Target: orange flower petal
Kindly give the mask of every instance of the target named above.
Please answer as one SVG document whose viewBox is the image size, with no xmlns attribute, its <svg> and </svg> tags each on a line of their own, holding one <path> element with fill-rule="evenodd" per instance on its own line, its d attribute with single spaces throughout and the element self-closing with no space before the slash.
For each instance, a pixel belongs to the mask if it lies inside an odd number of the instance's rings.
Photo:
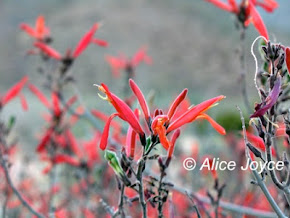
<svg viewBox="0 0 290 218">
<path fill-rule="evenodd" d="M 206 119 L 212 126 L 216 131 L 222 135 L 226 135 L 226 133 L 225 129 L 214 120 L 208 115 L 207 114 L 203 114 L 201 115 L 200 115 L 196 118 Z"/>
<path fill-rule="evenodd" d="M 209 109 L 211 106 L 225 98 L 225 96 L 221 95 L 203 102 L 198 105 L 193 107 L 179 117 L 170 124 L 167 130 L 168 133 L 182 126 L 187 123 L 192 122 L 202 113 Z"/>
<path fill-rule="evenodd" d="M 268 38 L 268 33 L 265 25 L 260 15 L 256 9 L 253 3 L 250 0 L 249 5 L 250 9 L 251 19 L 253 23 L 253 24 L 259 33 L 259 34 L 263 36 L 268 40 L 269 36 Z"/>
</svg>

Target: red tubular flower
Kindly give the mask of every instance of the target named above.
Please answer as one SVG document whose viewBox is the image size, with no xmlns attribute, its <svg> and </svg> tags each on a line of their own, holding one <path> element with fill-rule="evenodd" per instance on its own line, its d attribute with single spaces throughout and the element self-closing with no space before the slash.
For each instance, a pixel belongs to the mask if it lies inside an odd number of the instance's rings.
<svg viewBox="0 0 290 218">
<path fill-rule="evenodd" d="M 152 64 L 152 59 L 146 53 L 146 47 L 141 47 L 131 59 L 128 58 L 123 55 L 118 56 L 120 57 L 106 56 L 107 63 L 108 62 L 110 65 L 112 70 L 113 76 L 118 77 L 120 74 L 120 70 L 122 70 L 126 69 L 126 70 L 130 69 L 134 71 L 134 70 L 143 60 L 147 65 Z"/>
<path fill-rule="evenodd" d="M 168 158 L 172 158 L 172 157 L 174 150 L 175 144 L 177 139 L 180 135 L 180 129 L 177 129 L 173 134 L 172 136 L 170 145 L 168 150 L 167 157 Z"/>
<path fill-rule="evenodd" d="M 252 1 L 254 5 L 262 7 L 264 10 L 270 13 L 271 13 L 280 5 L 274 0 L 266 0 L 262 1 L 252 0 Z"/>
<path fill-rule="evenodd" d="M 27 111 L 28 109 L 28 105 L 26 99 L 24 95 L 20 93 L 19 95 L 20 97 L 21 103 L 23 110 Z"/>
<path fill-rule="evenodd" d="M 105 114 L 100 111 L 93 109 L 91 111 L 92 115 L 93 115 L 104 122 L 106 122 L 108 120 L 109 116 Z M 121 131 L 122 127 L 121 127 L 120 123 L 113 120 L 111 122 L 111 126 L 117 130 L 115 131 Z"/>
<path fill-rule="evenodd" d="M 38 16 L 36 20 L 35 26 L 34 28 L 30 26 L 29 25 L 24 23 L 20 24 L 20 28 L 24 31 L 29 35 L 34 38 L 38 40 L 43 40 L 48 37 L 49 37 L 50 32 L 48 28 L 45 25 L 45 20 L 44 16 L 40 15 L 41 16 Z"/>
<path fill-rule="evenodd" d="M 264 152 L 266 151 L 266 147 L 264 143 L 263 139 L 253 134 L 248 131 L 247 130 L 246 134 L 249 141 L 257 148 Z M 271 147 L 271 151 L 274 156 L 276 156 L 276 153 L 274 147 Z"/>
<path fill-rule="evenodd" d="M 79 157 L 81 158 L 83 157 L 83 153 L 80 149 L 78 145 L 77 141 L 75 137 L 70 130 L 67 130 L 66 133 L 66 135 L 68 139 L 71 150 Z"/>
<path fill-rule="evenodd" d="M 46 44 L 42 42 L 35 42 L 34 45 L 35 47 L 39 48 L 42 52 L 48 56 L 57 60 L 61 60 L 62 58 L 61 54 L 57 51 L 51 47 Z"/>
<path fill-rule="evenodd" d="M 136 133 L 141 134 L 139 135 L 144 136 L 144 132 L 139 122 L 134 113 L 128 105 L 123 101 L 115 95 L 109 91 L 108 87 L 104 84 L 100 84 L 102 85 L 97 88 L 102 92 L 106 94 L 106 97 L 99 96 L 102 98 L 109 101 L 111 103 L 118 113 L 118 116 L 125 121 L 129 123 Z"/>
<path fill-rule="evenodd" d="M 28 80 L 28 76 L 24 76 L 20 81 L 10 88 L 2 98 L 0 98 L 0 106 L 4 106 L 6 104 L 14 98 L 19 95 L 22 89 L 27 82 Z"/>
<path fill-rule="evenodd" d="M 218 102 L 225 98 L 225 96 L 221 95 L 203 102 L 198 105 L 193 107 L 179 117 L 171 123 L 170 124 L 167 130 L 168 133 L 184 125 L 185 124 L 192 122 L 200 115 L 207 110 L 212 106 Z"/>
<path fill-rule="evenodd" d="M 171 119 L 174 115 L 176 111 L 177 108 L 185 98 L 187 94 L 188 90 L 189 89 L 184 89 L 177 97 L 171 105 L 168 111 L 167 115 L 170 121 Z"/>
<path fill-rule="evenodd" d="M 206 114 L 202 114 L 198 116 L 197 119 L 206 119 L 212 126 L 216 131 L 222 135 L 225 135 L 226 133 L 225 129 L 210 117 L 210 116 Z"/>
<path fill-rule="evenodd" d="M 139 65 L 140 63 L 140 62 L 144 61 L 145 63 L 149 65 L 152 64 L 152 60 L 151 57 L 150 57 L 146 54 L 146 50 L 147 50 L 145 46 L 141 48 L 137 51 L 137 53 L 132 57 L 131 62 L 130 60 L 132 66 L 135 67 Z"/>
<path fill-rule="evenodd" d="M 87 157 L 87 163 L 89 167 L 92 167 L 95 162 L 99 160 L 100 160 L 99 154 L 97 150 L 97 145 L 100 138 L 100 134 L 101 133 L 97 132 L 93 135 L 95 136 L 90 140 L 86 142 L 85 142 L 83 146 Z"/>
<path fill-rule="evenodd" d="M 42 42 L 35 42 L 34 45 L 35 47 L 39 48 L 42 52 L 48 56 L 57 60 L 68 60 L 66 59 L 72 60 L 76 59 L 88 46 L 90 43 L 94 43 L 98 44 L 102 46 L 107 46 L 108 43 L 106 41 L 102 40 L 95 39 L 93 38 L 95 33 L 99 27 L 99 23 L 97 23 L 93 25 L 93 26 L 81 39 L 76 46 L 73 52 L 71 53 L 70 49 L 68 49 L 67 54 L 63 56 L 57 51 L 53 48 Z"/>
<path fill-rule="evenodd" d="M 92 38 L 92 43 L 96 44 L 102 47 L 107 47 L 109 45 L 107 41 L 95 38 L 93 40 Z"/>
<path fill-rule="evenodd" d="M 137 135 L 135 131 L 133 130 L 131 126 L 130 125 L 127 132 L 126 143 L 126 155 L 131 158 L 134 159 L 135 152 L 136 140 Z"/>
<path fill-rule="evenodd" d="M 107 55 L 105 58 L 108 63 L 110 64 L 112 72 L 114 77 L 116 77 L 116 78 L 120 76 L 120 71 L 121 69 L 125 69 L 127 64 L 126 61 L 126 59 L 122 58 L 123 57 L 119 58 Z"/>
<path fill-rule="evenodd" d="M 38 151 L 36 152 L 42 152 L 45 148 L 50 139 L 52 134 L 53 134 L 53 130 L 52 129 L 48 129 L 45 134 L 42 138 L 39 144 L 38 145 L 36 150 Z"/>
<path fill-rule="evenodd" d="M 249 1 L 249 5 L 251 17 L 249 18 L 252 22 L 254 26 L 262 37 L 263 35 L 267 40 L 269 39 L 267 30 L 265 25 L 260 15 L 254 5 L 251 1 Z"/>
<path fill-rule="evenodd" d="M 288 72 L 289 76 L 290 74 L 290 47 L 286 47 L 285 52 L 285 60 Z"/>
<path fill-rule="evenodd" d="M 43 104 L 45 106 L 48 108 L 50 108 L 50 104 L 48 100 L 41 92 L 37 87 L 32 84 L 28 84 L 28 88 L 32 91 L 31 92 L 35 94 L 36 96 Z"/>
<path fill-rule="evenodd" d="M 133 130 L 131 126 L 130 125 L 127 132 L 126 141 L 126 152 L 127 156 L 131 158 L 132 159 L 134 159 L 135 151 L 136 141 L 137 135 L 135 131 Z M 139 119 L 139 111 L 137 108 L 134 112 L 137 118 Z"/>
<path fill-rule="evenodd" d="M 223 10 L 230 12 L 234 12 L 233 9 L 232 5 L 226 3 L 220 0 L 205 0 L 211 3 L 217 7 Z"/>
<path fill-rule="evenodd" d="M 95 24 L 94 24 L 92 28 L 84 35 L 78 43 L 73 53 L 73 58 L 77 58 L 87 47 L 92 41 L 95 33 L 99 27 L 99 24 L 97 23 Z"/>
<path fill-rule="evenodd" d="M 109 133 L 110 124 L 113 118 L 119 115 L 117 114 L 119 113 L 115 113 L 111 115 L 108 119 L 105 125 L 102 135 L 100 142 L 100 148 L 103 150 L 105 150 L 107 146 L 107 144 Z"/>
<path fill-rule="evenodd" d="M 256 9 L 256 6 L 260 6 L 268 12 L 273 12 L 278 6 L 277 2 L 273 0 L 264 0 L 263 2 L 256 0 L 242 0 L 239 6 L 237 4 L 235 0 L 230 0 L 226 3 L 221 0 L 206 0 L 221 9 L 227 11 L 236 15 L 239 20 L 243 25 L 245 27 L 247 26 L 252 22 L 254 26 L 259 33 L 261 35 L 268 39 L 268 35 L 267 30 L 263 21 L 261 17 Z"/>
<path fill-rule="evenodd" d="M 60 116 L 60 115 L 62 112 L 60 108 L 60 104 L 58 95 L 56 94 L 58 93 L 52 92 L 52 97 L 51 95 L 52 100 L 53 112 L 55 116 Z"/>
<path fill-rule="evenodd" d="M 147 122 L 148 123 L 150 119 L 150 113 L 149 108 L 146 101 L 144 96 L 142 92 L 135 82 L 131 79 L 130 78 L 129 83 L 131 88 L 133 92 L 137 98 L 143 112 L 145 117 L 145 119 Z"/>
<path fill-rule="evenodd" d="M 68 155 L 64 154 L 59 154 L 55 155 L 55 156 L 53 160 L 53 163 L 56 164 L 66 163 L 73 166 L 79 166 L 80 164 L 80 162 L 76 159 Z"/>
</svg>

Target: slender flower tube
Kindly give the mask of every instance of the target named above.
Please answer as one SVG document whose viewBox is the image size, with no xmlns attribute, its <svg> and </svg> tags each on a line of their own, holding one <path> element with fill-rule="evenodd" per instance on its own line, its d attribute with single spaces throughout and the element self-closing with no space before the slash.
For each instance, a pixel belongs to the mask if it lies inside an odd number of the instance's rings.
<svg viewBox="0 0 290 218">
<path fill-rule="evenodd" d="M 205 0 L 211 3 L 217 7 L 223 10 L 227 11 L 236 15 L 238 20 L 242 23 L 243 27 L 247 27 L 252 22 L 254 26 L 259 33 L 259 34 L 263 36 L 268 40 L 268 35 L 266 27 L 261 17 L 256 8 L 256 6 L 260 6 L 261 7 L 268 12 L 272 12 L 278 7 L 278 3 L 276 1 L 272 0 L 266 0 L 262 1 L 256 0 L 242 0 L 239 5 L 237 4 L 236 0 L 228 0 L 227 3 L 221 0 Z"/>
<path fill-rule="evenodd" d="M 226 133 L 225 129 L 214 120 L 208 115 L 206 114 L 202 114 L 198 116 L 197 119 L 206 119 L 212 126 L 216 131 L 222 135 L 225 135 Z"/>
<path fill-rule="evenodd" d="M 127 132 L 126 141 L 126 152 L 127 156 L 131 158 L 132 159 L 134 159 L 135 152 L 136 140 L 137 135 L 135 131 L 133 130 L 131 126 L 130 125 Z M 139 118 L 139 111 L 137 108 L 134 112 L 137 117 Z"/>
<path fill-rule="evenodd" d="M 102 135 L 100 142 L 100 148 L 103 150 L 105 150 L 107 146 L 107 144 L 109 133 L 110 124 L 113 118 L 119 115 L 117 114 L 119 113 L 115 113 L 111 115 L 108 119 L 105 125 Z"/>
<path fill-rule="evenodd" d="M 167 132 L 168 133 L 188 123 L 192 122 L 201 114 L 210 108 L 215 104 L 225 98 L 225 96 L 221 95 L 203 102 L 198 105 L 191 108 L 175 120 L 171 123 L 169 125 Z"/>
<path fill-rule="evenodd" d="M 61 54 L 57 51 L 51 47 L 45 44 L 46 43 L 39 42 L 35 42 L 34 45 L 35 47 L 39 48 L 42 52 L 48 56 L 57 60 L 61 60 L 62 58 Z"/>
<path fill-rule="evenodd" d="M 170 145 L 168 151 L 167 158 L 171 158 L 173 154 L 175 145 L 177 139 L 180 135 L 180 129 L 179 129 L 175 130 L 175 131 L 172 136 Z"/>
<path fill-rule="evenodd" d="M 253 24 L 255 28 L 256 28 L 260 35 L 265 37 L 267 40 L 269 39 L 267 29 L 261 17 L 253 3 L 250 1 L 249 0 L 249 5 L 251 16 L 249 19 Z M 247 22 L 249 22 L 248 20 Z"/>
<path fill-rule="evenodd" d="M 25 23 L 20 24 L 20 28 L 24 31 L 29 35 L 34 38 L 38 40 L 44 40 L 49 37 L 50 32 L 49 28 L 45 26 L 45 20 L 44 16 L 40 15 L 36 18 L 35 27 L 31 27 L 31 26 Z"/>
<path fill-rule="evenodd" d="M 135 82 L 131 79 L 130 78 L 129 83 L 131 88 L 133 92 L 137 98 L 143 112 L 145 117 L 146 122 L 149 123 L 150 121 L 150 113 L 149 108 L 146 101 L 144 96 L 142 92 Z"/>
<path fill-rule="evenodd" d="M 137 134 L 136 133 L 132 128 L 130 125 L 127 132 L 126 141 L 126 155 L 132 159 L 134 159 L 135 151 L 136 142 L 136 138 Z"/>
<path fill-rule="evenodd" d="M 247 137 L 252 144 L 257 148 L 264 152 L 266 151 L 266 147 L 264 142 L 263 139 L 253 134 L 248 131 L 246 133 Z M 274 147 L 271 147 L 271 149 L 272 155 L 276 156 L 276 152 Z"/>
<path fill-rule="evenodd" d="M 290 74 L 290 47 L 287 47 L 285 50 L 285 60 L 288 72 L 289 76 Z"/>
<path fill-rule="evenodd" d="M 170 121 L 171 119 L 174 115 L 176 111 L 176 110 L 181 103 L 185 98 L 187 94 L 188 90 L 189 89 L 184 89 L 177 97 L 171 105 L 169 109 L 167 114 Z"/>
<path fill-rule="evenodd" d="M 92 27 L 81 39 L 78 43 L 73 53 L 73 58 L 77 58 L 87 47 L 92 41 L 95 33 L 99 27 L 99 24 L 97 23 L 95 23 Z"/>
<path fill-rule="evenodd" d="M 108 87 L 104 84 L 101 84 L 101 86 L 97 85 L 99 90 L 105 94 L 107 96 L 105 97 L 99 95 L 101 98 L 106 100 L 110 102 L 116 110 L 118 112 L 118 116 L 125 121 L 127 121 L 136 132 L 137 133 L 143 136 L 145 135 L 143 130 L 139 122 L 134 113 L 131 109 L 125 102 L 115 95 L 109 91 Z"/>
<path fill-rule="evenodd" d="M 98 41 L 99 40 L 93 38 L 95 33 L 99 27 L 99 23 L 95 23 L 92 27 L 80 40 L 77 44 L 73 52 L 69 49 L 68 50 L 66 54 L 67 55 L 62 56 L 58 51 L 44 43 L 40 41 L 35 42 L 34 45 L 35 47 L 39 48 L 42 52 L 48 56 L 57 60 L 60 60 L 64 62 L 67 61 L 72 61 L 81 55 L 86 48 L 87 48 L 90 43 L 94 43 L 102 46 L 106 45 L 106 41 Z M 99 43 L 96 43 L 97 40 Z"/>
<path fill-rule="evenodd" d="M 19 95 L 20 92 L 24 86 L 27 82 L 28 80 L 28 76 L 24 76 L 20 81 L 10 88 L 2 98 L 0 98 L 0 105 L 2 105 L 2 106 L 6 104 L 14 98 Z"/>
</svg>

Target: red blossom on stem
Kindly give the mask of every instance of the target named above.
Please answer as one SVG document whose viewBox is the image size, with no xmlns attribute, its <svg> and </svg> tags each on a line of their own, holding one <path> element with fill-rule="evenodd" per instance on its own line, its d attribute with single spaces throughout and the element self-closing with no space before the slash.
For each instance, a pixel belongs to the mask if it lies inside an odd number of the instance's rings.
<svg viewBox="0 0 290 218">
<path fill-rule="evenodd" d="M 53 48 L 42 42 L 36 42 L 35 41 L 34 46 L 40 49 L 43 53 L 52 58 L 58 60 L 66 61 L 69 60 L 73 60 L 80 56 L 90 43 L 94 43 L 99 45 L 100 46 L 106 46 L 109 44 L 105 41 L 96 39 L 93 38 L 95 33 L 99 27 L 99 23 L 95 23 L 92 27 L 80 40 L 77 44 L 73 52 L 71 52 L 68 48 L 67 53 L 64 57 L 58 51 Z"/>
<path fill-rule="evenodd" d="M 264 152 L 266 151 L 266 147 L 264 142 L 263 139 L 253 134 L 248 131 L 246 133 L 247 137 L 249 140 L 255 147 Z M 271 149 L 272 155 L 276 156 L 276 152 L 274 148 L 275 147 L 271 147 Z"/>
<path fill-rule="evenodd" d="M 254 0 L 242 0 L 239 6 L 238 5 L 235 0 L 228 0 L 227 3 L 221 0 L 205 0 L 211 3 L 217 7 L 223 10 L 227 11 L 236 15 L 240 22 L 242 22 L 244 27 L 248 26 L 251 22 L 259 33 L 261 35 L 268 39 L 268 35 L 267 30 L 263 21 L 261 17 L 256 8 L 256 6 L 260 6 L 268 12 L 272 12 L 278 7 L 278 3 L 276 1 L 272 0 L 266 0 L 262 1 Z"/>
<path fill-rule="evenodd" d="M 285 50 L 285 60 L 287 69 L 288 71 L 289 76 L 290 74 L 290 47 L 286 47 Z"/>
<path fill-rule="evenodd" d="M 167 114 L 169 119 L 170 121 L 171 119 L 174 115 L 178 107 L 183 101 L 186 97 L 188 90 L 189 89 L 184 89 L 177 97 L 173 102 L 170 107 Z"/>
<path fill-rule="evenodd" d="M 172 136 L 170 145 L 168 150 L 167 157 L 168 159 L 172 157 L 174 150 L 175 144 L 177 139 L 180 135 L 180 129 L 177 129 L 173 134 Z"/>
<path fill-rule="evenodd" d="M 29 35 L 34 38 L 42 41 L 49 37 L 50 32 L 49 28 L 45 25 L 45 19 L 43 15 L 39 15 L 36 20 L 35 25 L 35 27 L 31 27 L 31 26 L 25 23 L 20 24 L 20 28 L 24 31 Z"/>
<path fill-rule="evenodd" d="M 206 111 L 214 105 L 226 97 L 222 95 L 216 97 L 203 102 L 198 105 L 193 107 L 189 109 L 170 124 L 167 130 L 169 132 L 170 132 L 186 124 L 194 121 L 195 120 Z"/>
<path fill-rule="evenodd" d="M 148 105 L 142 92 L 135 82 L 131 79 L 129 80 L 129 84 L 133 92 L 137 98 L 142 110 L 145 117 L 145 119 L 148 123 L 150 118 L 150 113 Z"/>
<path fill-rule="evenodd" d="M 53 116 L 58 117 L 59 117 L 66 112 L 71 105 L 74 104 L 77 99 L 77 97 L 76 96 L 72 96 L 65 104 L 62 109 L 60 105 L 60 100 L 58 95 L 56 92 L 52 92 L 51 95 L 51 102 L 47 99 L 43 93 L 35 86 L 32 84 L 28 84 L 28 87 L 33 94 L 39 99 L 41 103 L 45 106 L 51 111 Z"/>
<path fill-rule="evenodd" d="M 148 56 L 146 52 L 146 47 L 141 47 L 135 54 L 131 59 L 128 58 L 123 55 L 121 55 L 118 57 L 116 57 L 108 55 L 106 57 L 107 62 L 110 64 L 113 75 L 113 76 L 118 77 L 120 76 L 120 70 L 129 69 L 133 71 L 141 62 L 144 62 L 149 65 L 152 64 L 152 60 L 151 57 Z"/>
<path fill-rule="evenodd" d="M 14 98 L 18 96 L 20 96 L 22 106 L 24 110 L 27 110 L 28 106 L 24 96 L 20 93 L 23 88 L 27 82 L 28 80 L 28 76 L 24 76 L 22 79 L 13 86 L 2 96 L 0 96 L 0 108 L 7 104 L 8 103 Z"/>
<path fill-rule="evenodd" d="M 137 133 L 133 130 L 131 126 L 130 125 L 127 132 L 126 141 L 126 152 L 127 156 L 131 158 L 132 159 L 134 159 L 135 151 L 136 141 L 137 137 Z M 137 108 L 134 112 L 137 118 L 139 119 L 139 111 Z"/>
<path fill-rule="evenodd" d="M 174 148 L 174 144 L 167 139 L 167 134 L 179 128 L 188 123 L 192 122 L 198 118 L 207 119 L 215 129 L 221 134 L 225 135 L 225 130 L 204 112 L 226 97 L 224 96 L 218 96 L 212 99 L 206 101 L 196 106 L 184 111 L 176 118 L 171 121 L 178 107 L 186 97 L 187 89 L 183 90 L 177 98 L 173 102 L 167 114 L 163 114 L 162 110 L 156 110 L 152 117 L 147 103 L 142 92 L 136 83 L 131 78 L 129 81 L 130 86 L 140 105 L 147 124 L 152 132 L 154 136 L 158 136 L 160 142 L 166 150 L 170 149 L 169 154 L 170 158 Z M 97 85 L 100 91 L 107 95 L 104 97 L 100 95 L 101 98 L 111 103 L 117 112 L 109 117 L 105 125 L 102 136 L 100 147 L 102 150 L 106 149 L 109 133 L 110 123 L 115 116 L 118 116 L 122 119 L 130 124 L 127 134 L 126 147 L 126 151 L 127 155 L 133 158 L 135 147 L 136 134 L 139 134 L 142 145 L 145 145 L 145 134 L 136 115 L 127 104 L 110 91 L 106 85 L 102 84 L 101 86 Z"/>
<path fill-rule="evenodd" d="M 128 105 L 122 100 L 110 91 L 106 85 L 105 84 L 101 84 L 101 86 L 98 86 L 99 90 L 105 94 L 107 96 L 105 97 L 99 96 L 106 100 L 110 102 L 116 110 L 118 114 L 119 117 L 125 121 L 127 121 L 136 132 L 141 135 L 144 135 L 144 132 L 139 122 L 134 113 Z"/>
</svg>

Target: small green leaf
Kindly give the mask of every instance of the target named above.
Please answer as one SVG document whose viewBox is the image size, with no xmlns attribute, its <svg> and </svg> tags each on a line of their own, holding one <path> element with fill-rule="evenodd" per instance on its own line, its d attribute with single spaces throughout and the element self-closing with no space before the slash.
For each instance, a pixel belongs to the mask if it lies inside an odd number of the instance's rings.
<svg viewBox="0 0 290 218">
<path fill-rule="evenodd" d="M 147 137 L 146 141 L 145 152 L 147 152 L 150 147 L 151 143 L 151 137 Z"/>
<path fill-rule="evenodd" d="M 11 116 L 8 122 L 8 126 L 7 126 L 9 130 L 11 130 L 15 124 L 16 120 L 16 117 L 15 116 Z"/>
</svg>

